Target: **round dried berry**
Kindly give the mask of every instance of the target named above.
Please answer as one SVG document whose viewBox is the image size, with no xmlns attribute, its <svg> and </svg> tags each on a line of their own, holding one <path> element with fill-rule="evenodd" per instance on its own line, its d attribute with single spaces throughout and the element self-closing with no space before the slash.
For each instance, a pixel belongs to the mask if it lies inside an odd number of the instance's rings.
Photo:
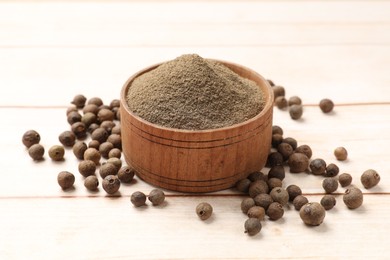
<svg viewBox="0 0 390 260">
<path fill-rule="evenodd" d="M 303 205 L 307 204 L 309 202 L 307 198 L 306 197 L 302 195 L 298 195 L 293 201 L 294 208 L 297 210 L 300 210 L 301 209 Z"/>
<path fill-rule="evenodd" d="M 248 235 L 253 236 L 257 234 L 261 231 L 262 226 L 260 220 L 257 218 L 250 218 L 246 220 L 244 225 L 245 231 Z"/>
<path fill-rule="evenodd" d="M 331 193 L 336 191 L 338 187 L 338 181 L 334 178 L 325 178 L 322 183 L 322 187 L 323 187 L 326 193 Z"/>
<path fill-rule="evenodd" d="M 294 151 L 294 150 L 290 144 L 283 142 L 278 145 L 277 150 L 280 154 L 282 154 L 284 160 L 287 160 L 289 157 Z"/>
<path fill-rule="evenodd" d="M 269 194 L 259 194 L 253 199 L 254 201 L 256 206 L 259 206 L 267 210 L 269 206 L 272 202 L 274 202 L 272 198 Z"/>
<path fill-rule="evenodd" d="M 81 114 L 76 111 L 72 111 L 74 112 L 70 112 L 67 116 L 67 122 L 71 125 L 77 122 L 81 122 L 81 118 L 82 118 Z"/>
<path fill-rule="evenodd" d="M 342 161 L 346 160 L 348 156 L 348 154 L 347 150 L 343 147 L 338 147 L 334 150 L 334 154 L 337 160 Z"/>
<path fill-rule="evenodd" d="M 350 174 L 346 173 L 343 173 L 339 175 L 339 182 L 342 187 L 344 187 L 349 186 L 352 182 L 352 176 Z"/>
<path fill-rule="evenodd" d="M 118 134 L 110 134 L 112 135 L 108 136 L 107 141 L 108 142 L 112 143 L 115 148 L 122 149 L 122 147 L 121 136 Z"/>
<path fill-rule="evenodd" d="M 97 140 L 91 140 L 88 144 L 88 148 L 93 148 L 97 150 L 99 150 L 100 144 Z"/>
<path fill-rule="evenodd" d="M 114 148 L 113 144 L 109 142 L 103 142 L 105 143 L 101 143 L 99 147 L 99 151 L 102 157 L 108 159 L 108 155 L 110 151 Z"/>
<path fill-rule="evenodd" d="M 78 139 L 82 139 L 86 137 L 87 135 L 87 129 L 84 123 L 80 122 L 77 122 L 71 125 L 71 127 L 72 132 L 73 132 Z"/>
<path fill-rule="evenodd" d="M 103 103 L 103 102 L 101 98 L 97 97 L 92 97 L 94 98 L 90 98 L 87 103 L 88 104 L 93 104 L 97 106 L 98 107 L 104 104 Z"/>
<path fill-rule="evenodd" d="M 266 213 L 270 220 L 277 220 L 283 217 L 284 213 L 284 211 L 283 207 L 280 203 L 276 202 L 272 202 L 274 203 L 271 203 L 266 212 Z"/>
<path fill-rule="evenodd" d="M 75 144 L 76 138 L 75 134 L 73 132 L 69 131 L 63 131 L 59 136 L 59 140 L 62 145 L 66 147 L 71 147 Z"/>
<path fill-rule="evenodd" d="M 324 175 L 326 177 L 333 177 L 337 176 L 338 172 L 339 174 L 339 170 L 338 166 L 332 163 L 330 164 L 326 167 L 326 171 Z"/>
<path fill-rule="evenodd" d="M 275 99 L 280 96 L 285 96 L 285 88 L 282 86 L 273 86 L 272 89 L 274 93 L 274 99 Z"/>
<path fill-rule="evenodd" d="M 78 108 L 83 108 L 85 104 L 87 99 L 86 98 L 84 95 L 78 94 L 80 95 L 76 95 L 71 102 L 73 104 Z"/>
<path fill-rule="evenodd" d="M 324 175 L 326 171 L 326 162 L 322 159 L 318 158 L 311 161 L 309 167 L 310 165 L 310 169 L 312 173 L 312 174 L 317 175 Z"/>
<path fill-rule="evenodd" d="M 100 127 L 105 129 L 109 134 L 110 136 L 113 127 L 115 127 L 115 123 L 113 121 L 109 121 L 107 120 L 102 122 L 101 121 Z"/>
<path fill-rule="evenodd" d="M 263 172 L 255 171 L 257 172 L 254 172 L 250 174 L 249 174 L 247 178 L 251 181 L 254 182 L 258 180 L 264 180 L 264 182 L 267 178 Z"/>
<path fill-rule="evenodd" d="M 87 177 L 86 178 L 84 182 L 84 186 L 89 190 L 92 191 L 96 191 L 98 189 L 99 183 L 98 178 L 96 176 L 92 175 Z"/>
<path fill-rule="evenodd" d="M 305 154 L 301 153 L 293 153 L 289 158 L 288 163 L 290 170 L 291 173 L 296 173 L 303 172 L 307 170 L 309 165 L 309 159 Z"/>
<path fill-rule="evenodd" d="M 288 192 L 284 189 L 280 187 L 276 187 L 271 190 L 270 195 L 275 203 L 276 202 L 277 202 L 283 206 L 287 204 L 289 200 L 289 196 Z"/>
<path fill-rule="evenodd" d="M 38 132 L 34 130 L 28 130 L 23 134 L 22 141 L 24 145 L 28 148 L 30 148 L 32 145 L 37 144 L 40 142 L 40 136 Z"/>
<path fill-rule="evenodd" d="M 118 170 L 119 172 L 119 170 L 122 166 L 122 161 L 120 159 L 116 158 L 109 158 L 106 162 L 106 163 L 110 163 L 114 165 L 115 165 Z"/>
<path fill-rule="evenodd" d="M 271 190 L 277 187 L 282 187 L 283 183 L 282 180 L 281 180 L 277 178 L 271 178 L 267 180 L 267 184 L 269 188 L 269 190 Z"/>
<path fill-rule="evenodd" d="M 303 144 L 305 145 L 302 145 L 298 146 L 295 150 L 296 153 L 302 153 L 306 155 L 309 159 L 312 157 L 312 148 L 311 150 L 310 146 Z"/>
<path fill-rule="evenodd" d="M 113 194 L 117 192 L 119 190 L 120 186 L 120 182 L 117 176 L 111 175 L 107 175 L 103 180 L 102 186 L 105 191 L 109 194 Z"/>
<path fill-rule="evenodd" d="M 208 203 L 207 202 L 203 202 L 199 204 L 198 204 L 196 208 L 196 212 L 198 216 L 201 220 L 205 220 L 209 218 L 212 214 L 213 210 L 212 206 Z"/>
<path fill-rule="evenodd" d="M 100 152 L 93 148 L 89 148 L 85 150 L 84 155 L 84 160 L 90 160 L 94 162 L 97 166 L 99 164 L 101 157 Z"/>
<path fill-rule="evenodd" d="M 91 137 L 92 140 L 96 140 L 100 143 L 104 143 L 107 139 L 109 135 L 105 128 L 99 128 L 92 132 Z"/>
<path fill-rule="evenodd" d="M 249 188 L 249 196 L 253 198 L 257 196 L 258 194 L 267 193 L 269 192 L 269 188 L 267 183 L 265 181 L 261 180 L 257 180 L 257 181 L 251 183 L 250 187 Z"/>
<path fill-rule="evenodd" d="M 73 185 L 75 181 L 75 176 L 71 173 L 67 171 L 63 171 L 58 174 L 57 179 L 58 183 L 63 190 L 69 189 L 69 188 L 73 187 Z"/>
<path fill-rule="evenodd" d="M 51 147 L 48 152 L 50 158 L 54 161 L 60 161 L 64 159 L 64 157 L 65 151 L 63 146 L 57 145 L 55 145 Z"/>
<path fill-rule="evenodd" d="M 320 202 L 320 203 L 324 208 L 325 210 L 329 210 L 333 208 L 336 204 L 336 200 L 334 196 L 327 194 L 323 196 Z"/>
<path fill-rule="evenodd" d="M 296 120 L 300 119 L 302 117 L 303 113 L 303 106 L 301 105 L 292 105 L 291 107 L 290 105 L 289 112 L 291 119 Z"/>
<path fill-rule="evenodd" d="M 101 126 L 96 123 L 93 123 L 89 125 L 87 129 L 87 132 L 91 134 L 97 129 Z"/>
<path fill-rule="evenodd" d="M 89 113 L 89 112 L 94 114 L 97 115 L 99 109 L 98 106 L 97 106 L 94 104 L 88 104 L 84 106 L 83 110 L 83 114 Z"/>
<path fill-rule="evenodd" d="M 273 167 L 278 165 L 282 165 L 284 161 L 283 155 L 278 152 L 271 152 L 268 156 L 266 165 L 269 167 Z"/>
<path fill-rule="evenodd" d="M 288 103 L 287 99 L 283 96 L 280 96 L 276 98 L 274 103 L 276 107 L 280 108 L 278 109 L 283 109 L 287 108 L 288 104 Z"/>
<path fill-rule="evenodd" d="M 114 119 L 114 114 L 111 110 L 107 109 L 104 108 L 104 109 L 99 110 L 98 114 L 97 115 L 98 119 L 100 122 L 107 121 L 113 121 Z"/>
<path fill-rule="evenodd" d="M 88 112 L 84 114 L 81 119 L 81 122 L 85 124 L 85 125 L 88 129 L 87 128 L 88 133 L 90 131 L 89 127 L 93 124 L 97 122 L 97 117 L 94 113 Z"/>
<path fill-rule="evenodd" d="M 249 218 L 256 218 L 260 220 L 264 220 L 265 214 L 265 209 L 259 206 L 253 206 L 248 210 L 247 214 Z"/>
<path fill-rule="evenodd" d="M 328 113 L 332 111 L 334 107 L 334 104 L 332 100 L 328 99 L 322 99 L 319 104 L 320 108 L 324 113 Z"/>
<path fill-rule="evenodd" d="M 157 206 L 162 204 L 163 203 L 165 199 L 165 195 L 163 191 L 159 189 L 153 189 L 149 194 L 148 198 L 150 202 L 151 202 L 153 206 Z"/>
<path fill-rule="evenodd" d="M 74 154 L 75 155 L 77 159 L 81 160 L 84 159 L 84 154 L 88 147 L 87 146 L 85 142 L 79 141 L 75 143 L 72 149 Z"/>
<path fill-rule="evenodd" d="M 304 205 L 300 210 L 300 216 L 304 223 L 311 226 L 317 226 L 324 222 L 323 221 L 326 215 L 325 210 L 319 203 L 315 202 L 311 202 Z"/>
<path fill-rule="evenodd" d="M 118 171 L 116 166 L 110 163 L 106 163 L 102 165 L 101 164 L 99 171 L 100 175 L 103 179 L 107 176 L 112 175 L 117 175 Z"/>
<path fill-rule="evenodd" d="M 108 158 L 116 158 L 120 159 L 122 154 L 121 150 L 118 149 L 118 148 L 114 148 L 110 150 L 108 156 Z"/>
<path fill-rule="evenodd" d="M 118 172 L 118 177 L 122 183 L 130 183 L 133 179 L 135 174 L 135 170 L 132 168 L 128 166 L 124 166 L 120 168 Z"/>
<path fill-rule="evenodd" d="M 109 107 L 112 109 L 116 107 L 120 107 L 120 100 L 118 99 L 113 99 L 110 103 Z"/>
<path fill-rule="evenodd" d="M 249 179 L 245 178 L 246 179 L 239 180 L 236 184 L 235 186 L 237 190 L 244 193 L 248 193 L 250 184 L 251 184 L 251 181 Z"/>
<path fill-rule="evenodd" d="M 302 101 L 301 98 L 300 98 L 297 96 L 293 96 L 289 98 L 288 102 L 288 106 L 297 105 L 302 105 Z"/>
<path fill-rule="evenodd" d="M 241 211 L 245 214 L 247 214 L 248 210 L 254 206 L 255 206 L 255 202 L 254 199 L 250 198 L 244 198 L 246 199 L 242 200 L 241 205 Z"/>
<path fill-rule="evenodd" d="M 277 179 L 283 180 L 285 177 L 285 170 L 283 166 L 279 165 L 271 167 L 268 173 L 268 179 L 275 178 L 279 178 Z"/>
<path fill-rule="evenodd" d="M 289 137 L 287 137 L 283 139 L 283 143 L 287 143 L 290 144 L 290 145 L 293 149 L 294 150 L 297 148 L 298 144 L 296 140 L 296 139 Z"/>
<path fill-rule="evenodd" d="M 272 128 L 272 135 L 274 134 L 278 134 L 283 135 L 283 130 L 280 126 L 276 125 L 273 125 Z"/>
<path fill-rule="evenodd" d="M 133 192 L 130 198 L 131 203 L 136 207 L 140 207 L 145 205 L 146 199 L 146 195 L 143 193 L 139 191 Z"/>
<path fill-rule="evenodd" d="M 300 187 L 296 185 L 292 184 L 293 185 L 289 185 L 286 189 L 288 193 L 289 197 L 289 201 L 293 202 L 292 201 L 299 195 L 302 195 L 302 191 Z"/>
<path fill-rule="evenodd" d="M 355 187 L 351 187 L 345 191 L 345 193 L 343 196 L 343 200 L 346 206 L 350 209 L 355 209 L 361 206 L 363 202 L 363 194 L 361 190 Z"/>
<path fill-rule="evenodd" d="M 377 185 L 380 181 L 380 176 L 377 171 L 376 171 L 372 169 L 368 169 L 370 170 L 366 170 L 361 176 L 361 182 L 366 189 L 369 189 Z"/>
<path fill-rule="evenodd" d="M 271 141 L 272 147 L 277 148 L 279 144 L 281 144 L 283 140 L 283 136 L 279 134 L 273 134 L 272 137 Z"/>
<path fill-rule="evenodd" d="M 121 128 L 120 124 L 118 124 L 114 126 L 111 130 L 111 134 L 114 134 L 121 135 Z"/>
<path fill-rule="evenodd" d="M 78 168 L 79 171 L 82 176 L 87 177 L 95 174 L 96 169 L 96 165 L 93 161 L 89 160 L 84 160 L 79 163 Z"/>
<path fill-rule="evenodd" d="M 28 150 L 28 152 L 31 158 L 34 160 L 38 161 L 43 159 L 44 151 L 45 151 L 43 146 L 42 145 L 37 143 L 38 144 L 33 144 Z"/>
</svg>

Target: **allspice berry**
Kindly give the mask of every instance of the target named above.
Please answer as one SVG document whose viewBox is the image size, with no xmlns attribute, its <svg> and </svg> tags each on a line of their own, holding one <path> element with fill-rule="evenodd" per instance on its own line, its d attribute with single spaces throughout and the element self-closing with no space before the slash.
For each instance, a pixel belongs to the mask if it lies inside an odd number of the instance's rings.
<svg viewBox="0 0 390 260">
<path fill-rule="evenodd" d="M 96 148 L 94 149 L 99 150 L 100 145 L 99 141 L 95 140 L 91 140 L 88 144 L 88 148 Z"/>
<path fill-rule="evenodd" d="M 84 160 L 79 163 L 78 168 L 79 171 L 82 176 L 87 177 L 95 174 L 96 168 L 96 163 L 90 160 Z"/>
<path fill-rule="evenodd" d="M 265 211 L 263 207 L 257 206 L 253 206 L 248 210 L 247 214 L 249 218 L 256 218 L 260 220 L 264 220 L 265 215 Z"/>
<path fill-rule="evenodd" d="M 106 163 L 102 165 L 101 165 L 99 169 L 100 176 L 104 179 L 106 177 L 110 175 L 117 175 L 118 171 L 117 167 L 114 165 L 110 163 Z"/>
<path fill-rule="evenodd" d="M 162 204 L 163 203 L 165 199 L 165 195 L 163 191 L 159 189 L 153 189 L 149 194 L 148 199 L 152 204 L 153 206 L 157 206 Z"/>
<path fill-rule="evenodd" d="M 274 93 L 274 99 L 275 99 L 280 96 L 285 96 L 285 88 L 281 86 L 273 86 L 272 89 Z"/>
<path fill-rule="evenodd" d="M 69 188 L 73 187 L 73 185 L 75 181 L 75 176 L 71 173 L 67 171 L 62 171 L 58 174 L 57 179 L 58 183 L 63 190 L 69 189 Z"/>
<path fill-rule="evenodd" d="M 291 173 L 296 173 L 303 172 L 307 170 L 309 165 L 309 159 L 305 154 L 301 153 L 293 153 L 289 158 L 288 163 L 290 170 Z"/>
<path fill-rule="evenodd" d="M 320 203 L 324 208 L 325 210 L 329 210 L 333 208 L 336 204 L 336 200 L 334 196 L 332 195 L 327 194 L 323 196 L 320 202 Z"/>
<path fill-rule="evenodd" d="M 113 144 L 109 142 L 104 142 L 102 143 L 101 143 L 99 147 L 99 151 L 102 157 L 108 159 L 108 155 L 110 151 L 114 148 Z"/>
<path fill-rule="evenodd" d="M 104 143 L 107 139 L 109 135 L 110 134 L 106 131 L 107 130 L 103 128 L 99 128 L 92 132 L 91 137 L 92 140 L 96 140 L 100 143 Z"/>
<path fill-rule="evenodd" d="M 267 184 L 269 188 L 269 190 L 271 190 L 277 187 L 282 187 L 283 185 L 283 184 L 282 180 L 281 180 L 277 178 L 271 178 L 267 180 Z"/>
<path fill-rule="evenodd" d="M 298 144 L 297 140 L 291 137 L 288 137 L 284 138 L 282 142 L 285 143 L 291 144 L 290 145 L 293 149 L 294 151 L 297 148 Z"/>
<path fill-rule="evenodd" d="M 109 137 L 108 135 L 107 142 L 108 142 L 112 143 L 114 147 L 115 148 L 122 149 L 122 147 L 121 136 L 118 134 L 114 134 L 112 133 Z"/>
<path fill-rule="evenodd" d="M 269 167 L 273 167 L 277 165 L 282 165 L 284 161 L 283 155 L 278 152 L 272 152 L 268 155 L 266 165 Z"/>
<path fill-rule="evenodd" d="M 63 146 L 59 145 L 55 145 L 51 147 L 50 148 L 48 152 L 50 158 L 54 161 L 60 161 L 64 159 L 64 157 L 65 151 Z"/>
<path fill-rule="evenodd" d="M 352 188 L 347 189 L 344 194 L 343 196 L 343 200 L 346 206 L 350 209 L 355 209 L 361 206 L 363 202 L 363 195 L 362 191 L 358 188 L 354 187 L 350 187 Z"/>
<path fill-rule="evenodd" d="M 289 112 L 291 119 L 296 120 L 300 119 L 302 117 L 303 113 L 303 109 L 302 105 L 293 105 L 289 107 Z"/>
<path fill-rule="evenodd" d="M 334 107 L 334 104 L 332 100 L 328 99 L 322 99 L 319 104 L 320 108 L 321 109 L 323 113 L 328 113 L 332 111 Z"/>
<path fill-rule="evenodd" d="M 121 128 L 120 124 L 116 124 L 111 130 L 111 134 L 121 135 Z"/>
<path fill-rule="evenodd" d="M 258 180 L 264 180 L 264 182 L 267 178 L 263 172 L 257 171 L 255 172 L 251 172 L 253 173 L 249 174 L 247 178 L 252 182 L 254 182 Z"/>
<path fill-rule="evenodd" d="M 282 154 L 284 160 L 287 160 L 289 157 L 294 151 L 294 150 L 291 145 L 282 141 L 277 147 L 277 151 L 281 154 Z"/>
<path fill-rule="evenodd" d="M 76 138 L 81 139 L 85 138 L 87 135 L 87 129 L 84 123 L 80 122 L 76 122 L 71 125 L 71 129 L 74 134 L 75 134 Z"/>
<path fill-rule="evenodd" d="M 325 178 L 322 183 L 322 187 L 323 187 L 326 193 L 331 193 L 336 191 L 338 187 L 338 181 L 334 178 Z"/>
<path fill-rule="evenodd" d="M 81 122 L 85 124 L 85 125 L 88 129 L 87 130 L 89 133 L 89 126 L 91 126 L 93 124 L 97 122 L 97 117 L 94 113 L 88 112 L 84 114 L 81 119 Z"/>
<path fill-rule="evenodd" d="M 132 168 L 128 166 L 124 166 L 120 168 L 118 172 L 118 177 L 122 183 L 130 183 L 133 179 L 135 174 L 135 170 Z"/>
<path fill-rule="evenodd" d="M 87 177 L 86 178 L 84 181 L 84 185 L 87 189 L 91 191 L 95 191 L 97 190 L 99 185 L 99 181 L 97 177 L 95 175 L 91 175 Z"/>
<path fill-rule="evenodd" d="M 334 154 L 337 160 L 342 161 L 346 160 L 348 156 L 348 154 L 347 150 L 343 147 L 338 147 L 334 150 Z"/>
<path fill-rule="evenodd" d="M 31 158 L 34 160 L 38 161 L 43 159 L 44 151 L 45 151 L 43 146 L 42 145 L 37 143 L 38 144 L 33 144 L 33 145 L 29 147 L 28 152 Z"/>
<path fill-rule="evenodd" d="M 272 147 L 277 148 L 279 144 L 281 144 L 283 141 L 283 136 L 279 134 L 273 134 L 272 137 L 271 141 Z"/>
<path fill-rule="evenodd" d="M 273 178 L 277 178 L 281 180 L 283 180 L 285 177 L 285 170 L 283 166 L 279 165 L 271 167 L 268 173 L 268 177 L 269 179 Z"/>
<path fill-rule="evenodd" d="M 115 123 L 112 121 L 107 120 L 102 122 L 101 121 L 100 127 L 105 129 L 109 134 L 110 136 L 113 127 L 115 127 Z"/>
<path fill-rule="evenodd" d="M 74 144 L 72 149 L 74 154 L 76 158 L 80 160 L 84 159 L 84 154 L 88 147 L 87 146 L 85 142 L 79 141 Z"/>
<path fill-rule="evenodd" d="M 283 135 L 283 133 L 284 133 L 282 128 L 281 127 L 277 125 L 273 125 L 272 128 L 272 135 L 274 134 L 278 134 Z"/>
<path fill-rule="evenodd" d="M 112 109 L 116 107 L 119 108 L 120 106 L 120 100 L 118 99 L 113 99 L 110 103 L 109 107 Z"/>
<path fill-rule="evenodd" d="M 143 193 L 139 191 L 133 192 L 130 198 L 131 203 L 136 207 L 140 207 L 145 205 L 146 199 L 146 195 Z"/>
<path fill-rule="evenodd" d="M 97 97 L 93 97 L 89 99 L 87 103 L 88 104 L 92 104 L 97 106 L 98 107 L 104 104 L 103 103 L 103 102 L 101 98 Z"/>
<path fill-rule="evenodd" d="M 274 202 L 270 204 L 266 212 L 266 213 L 270 220 L 277 220 L 283 217 L 284 213 L 284 211 L 283 207 L 280 203 L 276 202 Z"/>
<path fill-rule="evenodd" d="M 120 159 L 116 158 L 109 158 L 106 162 L 106 163 L 110 163 L 116 166 L 117 170 L 119 171 L 119 170 L 122 166 L 122 161 Z M 122 183 L 122 180 L 121 181 Z"/>
<path fill-rule="evenodd" d="M 259 206 L 267 210 L 270 204 L 274 202 L 272 198 L 269 194 L 259 194 L 253 199 L 256 206 Z"/>
<path fill-rule="evenodd" d="M 286 190 L 288 193 L 289 197 L 289 201 L 293 202 L 292 201 L 299 195 L 302 195 L 302 191 L 300 187 L 296 185 L 292 184 L 290 185 L 286 188 Z"/>
<path fill-rule="evenodd" d="M 251 207 L 255 206 L 255 202 L 253 198 L 246 198 L 242 200 L 241 205 L 241 210 L 244 214 L 248 214 L 247 213 Z"/>
<path fill-rule="evenodd" d="M 326 214 L 325 210 L 322 206 L 322 205 L 316 202 L 312 202 L 304 205 L 300 210 L 300 216 L 303 221 L 306 225 L 315 226 L 322 224 Z"/>
<path fill-rule="evenodd" d="M 213 210 L 212 206 L 208 203 L 207 202 L 203 202 L 199 204 L 198 204 L 196 208 L 196 213 L 201 220 L 205 220 L 209 218 L 212 214 Z"/>
<path fill-rule="evenodd" d="M 86 98 L 84 95 L 79 94 L 79 95 L 74 96 L 73 100 L 70 102 L 73 104 L 78 108 L 83 108 L 85 104 L 87 99 Z"/>
<path fill-rule="evenodd" d="M 80 113 L 76 111 L 73 111 L 68 114 L 67 115 L 67 122 L 71 125 L 77 122 L 80 122 L 82 117 Z"/>
<path fill-rule="evenodd" d="M 294 208 L 297 210 L 300 210 L 301 209 L 303 205 L 307 204 L 309 202 L 307 198 L 306 197 L 302 195 L 298 195 L 293 201 Z"/>
<path fill-rule="evenodd" d="M 89 112 L 94 114 L 97 115 L 99 109 L 98 106 L 97 106 L 94 104 L 88 104 L 84 106 L 83 110 L 83 114 L 89 113 Z"/>
<path fill-rule="evenodd" d="M 274 202 L 278 202 L 279 203 L 283 206 L 287 204 L 289 200 L 289 196 L 288 192 L 284 189 L 280 187 L 276 187 L 271 190 L 270 195 Z"/>
<path fill-rule="evenodd" d="M 346 173 L 342 173 L 341 175 L 340 173 L 338 180 L 339 178 L 339 182 L 342 187 L 344 187 L 349 186 L 352 182 L 352 176 L 350 174 Z"/>
<path fill-rule="evenodd" d="M 253 198 L 257 196 L 258 194 L 267 193 L 269 192 L 269 188 L 267 183 L 265 181 L 261 180 L 257 180 L 257 181 L 251 183 L 249 189 L 249 196 Z"/>
<path fill-rule="evenodd" d="M 304 144 L 299 146 L 295 149 L 295 153 L 302 153 L 306 155 L 309 159 L 312 157 L 312 150 L 309 145 Z"/>
<path fill-rule="evenodd" d="M 297 105 L 302 105 L 302 101 L 300 97 L 296 96 L 291 96 L 288 101 L 288 106 Z"/>
<path fill-rule="evenodd" d="M 261 231 L 262 226 L 260 220 L 257 218 L 250 218 L 246 220 L 244 225 L 245 231 L 248 235 L 253 236 L 257 234 Z"/>
<path fill-rule="evenodd" d="M 76 138 L 75 134 L 73 132 L 69 131 L 65 131 L 61 133 L 58 138 L 61 144 L 66 147 L 71 147 L 75 144 Z"/>
<path fill-rule="evenodd" d="M 317 175 L 324 175 L 326 171 L 326 163 L 323 159 L 319 158 L 318 158 L 311 161 L 309 166 L 312 174 Z"/>
<path fill-rule="evenodd" d="M 30 148 L 32 145 L 37 144 L 40 142 L 40 135 L 37 131 L 33 130 L 27 130 L 23 135 L 22 139 L 22 143 L 28 148 Z"/>
<path fill-rule="evenodd" d="M 283 96 L 280 96 L 276 98 L 274 103 L 276 107 L 278 107 L 280 109 L 284 109 L 288 107 L 288 103 L 287 99 Z"/>
<path fill-rule="evenodd" d="M 114 119 L 114 114 L 111 110 L 107 109 L 102 109 L 98 112 L 97 117 L 100 122 L 107 121 L 113 121 Z"/>
<path fill-rule="evenodd" d="M 334 177 L 338 175 L 339 171 L 339 167 L 336 165 L 332 163 L 330 164 L 326 167 L 326 172 L 324 174 L 325 177 Z"/>
<path fill-rule="evenodd" d="M 117 176 L 113 175 L 108 175 L 103 179 L 102 186 L 105 191 L 109 194 L 113 194 L 117 192 L 119 190 L 120 186 L 120 182 Z"/>
<path fill-rule="evenodd" d="M 380 176 L 377 171 L 373 170 L 374 169 L 370 169 L 363 172 L 363 174 L 361 176 L 361 182 L 366 189 L 369 189 L 377 185 L 380 181 Z"/>
<path fill-rule="evenodd" d="M 246 179 L 239 180 L 236 184 L 235 186 L 237 190 L 244 193 L 248 193 L 250 184 L 251 184 L 251 182 L 248 178 L 244 178 Z"/>
</svg>

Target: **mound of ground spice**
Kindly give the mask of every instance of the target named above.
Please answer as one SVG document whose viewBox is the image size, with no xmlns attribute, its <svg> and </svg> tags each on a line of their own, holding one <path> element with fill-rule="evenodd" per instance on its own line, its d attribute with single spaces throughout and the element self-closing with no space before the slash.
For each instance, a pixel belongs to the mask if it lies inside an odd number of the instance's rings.
<svg viewBox="0 0 390 260">
<path fill-rule="evenodd" d="M 205 59 L 195 54 L 187 54 L 162 64 L 155 69 L 136 78 L 132 83 L 127 94 L 127 100 L 130 110 L 140 117 L 150 122 L 161 126 L 180 129 L 197 130 L 214 129 L 233 125 L 247 120 L 257 115 L 263 109 L 263 97 L 261 91 L 255 82 L 241 77 L 220 63 Z"/>
</svg>

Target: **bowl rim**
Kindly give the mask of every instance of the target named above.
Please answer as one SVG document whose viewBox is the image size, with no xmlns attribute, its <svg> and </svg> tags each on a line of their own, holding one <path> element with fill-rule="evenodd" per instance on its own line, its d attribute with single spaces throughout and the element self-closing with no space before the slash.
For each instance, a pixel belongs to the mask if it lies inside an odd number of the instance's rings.
<svg viewBox="0 0 390 260">
<path fill-rule="evenodd" d="M 206 129 L 200 130 L 196 130 L 173 128 L 167 127 L 152 123 L 142 118 L 131 111 L 128 105 L 127 100 L 127 94 L 133 80 L 143 74 L 153 70 L 167 61 L 165 61 L 151 65 L 142 69 L 130 76 L 126 81 L 122 87 L 120 96 L 121 106 L 125 111 L 140 122 L 150 127 L 158 129 L 164 131 L 168 131 L 178 133 L 204 134 L 211 133 L 222 132 L 228 130 L 234 129 L 245 126 L 253 122 L 266 115 L 269 109 L 273 109 L 273 100 L 274 100 L 272 88 L 267 80 L 261 75 L 255 71 L 245 66 L 236 63 L 218 59 L 206 58 L 204 59 L 208 60 L 218 62 L 226 66 L 226 64 L 241 68 L 255 75 L 264 83 L 266 87 L 264 88 L 257 84 L 263 93 L 265 97 L 264 103 L 265 102 L 263 109 L 255 116 L 245 121 L 228 126 L 217 128 Z M 229 67 L 228 68 L 237 74 L 238 74 Z"/>
</svg>

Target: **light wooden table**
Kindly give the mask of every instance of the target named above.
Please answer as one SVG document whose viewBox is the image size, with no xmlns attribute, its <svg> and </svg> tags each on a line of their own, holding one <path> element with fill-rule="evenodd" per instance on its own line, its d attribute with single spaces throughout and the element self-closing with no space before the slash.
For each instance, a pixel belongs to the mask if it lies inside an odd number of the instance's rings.
<svg viewBox="0 0 390 260">
<path fill-rule="evenodd" d="M 382 259 L 390 257 L 388 251 L 390 200 L 389 156 L 390 138 L 390 1 L 224 1 L 85 1 L 81 2 L 43 1 L 0 1 L 0 116 L 1 120 L 0 193 L 0 259 L 151 259 L 218 258 L 315 259 Z M 105 192 L 89 193 L 84 189 L 81 176 L 77 172 L 77 161 L 70 150 L 66 150 L 66 162 L 54 163 L 48 159 L 38 163 L 31 160 L 21 142 L 21 136 L 28 129 L 39 130 L 45 149 L 58 143 L 57 134 L 67 129 L 65 109 L 75 94 L 82 93 L 88 97 L 101 96 L 106 103 L 118 97 L 122 85 L 130 75 L 151 64 L 175 58 L 184 53 L 197 53 L 205 57 L 228 60 L 247 66 L 287 88 L 287 96 L 299 95 L 305 103 L 303 121 L 292 121 L 286 112 L 275 109 L 274 123 L 283 127 L 286 135 L 294 137 L 302 144 L 310 144 L 316 156 L 334 163 L 333 148 L 345 145 L 350 155 L 347 162 L 337 162 L 341 171 L 351 173 L 357 186 L 362 187 L 359 180 L 361 173 L 368 168 L 375 168 L 382 176 L 380 185 L 370 190 L 365 190 L 364 205 L 356 210 L 348 210 L 338 195 L 336 208 L 328 212 L 323 225 L 313 228 L 305 226 L 294 209 L 286 208 L 284 218 L 278 221 L 264 221 L 261 233 L 253 238 L 244 234 L 243 224 L 246 218 L 240 211 L 242 196 L 232 190 L 203 195 L 182 194 L 168 191 L 167 204 L 162 207 L 134 208 L 129 201 L 129 195 L 138 189 L 147 193 L 153 188 L 139 179 L 133 184 L 121 187 L 121 197 L 106 197 Z M 312 202 L 322 198 L 321 178 L 305 174 L 287 174 L 285 184 L 299 184 Z M 75 189 L 64 193 L 56 183 L 57 172 L 67 170 L 77 174 Z M 214 207 L 215 213 L 209 221 L 201 222 L 194 213 L 195 206 L 202 201 L 209 201 Z M 316 104 L 324 97 L 332 98 L 336 103 L 335 112 L 329 115 L 321 113 Z M 338 194 L 342 194 L 345 190 L 339 187 Z"/>
</svg>

